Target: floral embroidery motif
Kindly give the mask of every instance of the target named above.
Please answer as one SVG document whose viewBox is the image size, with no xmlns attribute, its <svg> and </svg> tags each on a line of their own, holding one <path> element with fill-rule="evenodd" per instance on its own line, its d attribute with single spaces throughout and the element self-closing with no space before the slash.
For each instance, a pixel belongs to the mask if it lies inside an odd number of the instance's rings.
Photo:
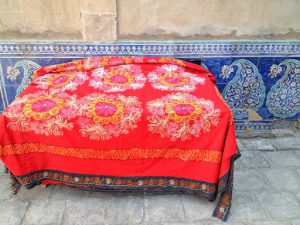
<svg viewBox="0 0 300 225">
<path fill-rule="evenodd" d="M 211 126 L 217 126 L 219 122 L 220 118 L 220 110 L 214 108 L 214 105 L 212 101 L 201 98 L 200 99 L 194 96 L 187 93 L 176 93 L 174 94 L 170 94 L 165 96 L 160 99 L 148 102 L 147 106 L 148 112 L 152 115 L 147 117 L 150 124 L 148 126 L 149 130 L 153 133 L 159 133 L 163 137 L 170 137 L 172 141 L 179 139 L 183 141 L 189 140 L 193 136 L 198 137 L 201 132 L 205 133 L 210 131 Z"/>
<path fill-rule="evenodd" d="M 185 62 L 184 61 L 172 58 L 161 57 L 159 60 L 160 63 L 170 64 L 174 63 L 172 64 L 178 64 L 180 66 L 186 66 Z"/>
<path fill-rule="evenodd" d="M 67 121 L 77 116 L 76 115 L 76 95 L 71 96 L 65 93 L 53 92 L 48 93 L 44 91 L 39 91 L 38 93 L 25 95 L 16 99 L 7 109 L 3 114 L 10 119 L 10 121 L 7 126 L 14 131 L 28 132 L 32 131 L 37 134 L 43 134 L 47 136 L 51 135 L 58 136 L 63 135 L 63 129 L 70 130 L 73 128 L 73 123 Z"/>
<path fill-rule="evenodd" d="M 110 99 L 101 98 L 94 101 L 88 106 L 87 115 L 88 118 L 92 118 L 95 123 L 100 123 L 104 124 L 115 123 L 119 120 L 124 111 L 124 107 L 122 103 L 114 100 Z"/>
<path fill-rule="evenodd" d="M 152 85 L 155 89 L 170 91 L 186 91 L 190 92 L 195 90 L 197 84 L 204 84 L 205 80 L 206 79 L 202 77 L 198 77 L 197 74 L 193 74 L 185 71 L 182 67 L 175 65 L 167 64 L 160 67 L 159 67 L 154 71 L 148 74 L 148 78 Z"/>
<path fill-rule="evenodd" d="M 7 69 L 7 78 L 11 80 L 16 80 L 16 79 L 20 74 L 20 70 L 16 68 L 11 67 L 13 66 L 8 66 Z"/>
<path fill-rule="evenodd" d="M 117 149 L 109 149 L 103 150 L 88 148 L 77 148 L 57 146 L 48 145 L 37 143 L 25 143 L 23 144 L 17 144 L 0 146 L 0 156 L 33 153 L 48 153 L 57 155 L 74 157 L 88 159 L 96 159 L 119 160 L 142 159 L 153 159 L 158 158 L 173 159 L 177 159 L 185 161 L 201 161 L 213 163 L 220 163 L 221 161 L 222 154 L 219 150 L 203 149 L 191 149 L 169 148 L 149 148 L 145 149 L 141 148 Z"/>
<path fill-rule="evenodd" d="M 124 91 L 130 89 L 135 89 L 133 90 L 139 89 L 143 87 L 146 81 L 146 79 L 142 72 L 141 67 L 137 65 L 122 65 L 120 66 L 115 66 L 107 68 L 103 68 L 103 67 L 96 69 L 92 71 L 92 78 L 90 81 L 90 85 L 96 89 L 102 90 L 106 92 L 113 92 Z"/>
<path fill-rule="evenodd" d="M 270 76 L 272 78 L 276 78 L 282 71 L 282 67 L 278 65 L 274 64 L 273 64 L 270 69 L 268 76 Z"/>
<path fill-rule="evenodd" d="M 66 91 L 64 90 L 69 90 L 73 91 L 77 89 L 77 87 L 85 82 L 88 78 L 88 76 L 83 72 L 76 72 L 72 73 L 59 73 L 47 74 L 40 77 L 33 81 L 35 83 L 37 88 L 46 89 L 52 88 L 57 90 Z"/>
<path fill-rule="evenodd" d="M 116 137 L 122 134 L 127 134 L 131 130 L 137 127 L 136 123 L 140 120 L 142 112 L 141 104 L 136 97 L 131 97 L 133 96 L 126 97 L 122 95 L 110 95 L 94 93 L 90 95 L 86 96 L 79 100 L 79 110 L 78 115 L 80 116 L 77 121 L 80 128 L 79 132 L 85 137 L 89 137 L 91 139 L 100 140 L 105 140 L 110 139 L 114 136 Z"/>
<path fill-rule="evenodd" d="M 223 79 L 228 79 L 231 73 L 234 71 L 232 67 L 227 65 L 225 65 L 222 67 L 222 71 L 220 77 Z"/>
<path fill-rule="evenodd" d="M 64 106 L 64 100 L 60 98 L 55 98 L 47 96 L 39 96 L 41 97 L 34 98 L 27 102 L 24 107 L 23 110 L 25 116 L 29 118 L 31 117 L 35 120 L 39 120 L 48 119 L 52 116 L 56 116 L 59 112 Z"/>
<path fill-rule="evenodd" d="M 171 102 L 166 105 L 166 109 L 165 111 L 170 119 L 175 121 L 176 123 L 187 122 L 191 120 L 195 120 L 201 113 L 202 111 L 201 107 L 192 101 L 182 100 L 177 101 Z"/>
</svg>

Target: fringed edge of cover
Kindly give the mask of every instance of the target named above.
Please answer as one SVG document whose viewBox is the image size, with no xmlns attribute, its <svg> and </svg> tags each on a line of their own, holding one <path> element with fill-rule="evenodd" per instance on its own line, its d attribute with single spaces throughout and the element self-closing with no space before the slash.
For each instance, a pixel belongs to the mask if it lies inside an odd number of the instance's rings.
<svg viewBox="0 0 300 225">
<path fill-rule="evenodd" d="M 225 178 L 226 182 L 225 186 L 221 185 L 222 186 L 219 190 L 221 193 L 215 209 L 212 215 L 212 216 L 217 218 L 223 221 L 226 221 L 229 215 L 230 210 L 231 206 L 232 194 L 233 185 L 234 165 L 234 161 L 239 158 L 241 155 L 238 151 L 238 153 L 231 157 L 230 169 Z M 10 185 L 11 191 L 15 196 L 17 194 L 22 185 L 14 175 L 8 170 L 10 176 L 11 181 Z M 40 182 L 37 183 L 40 184 Z M 35 183 L 34 186 L 36 185 Z"/>
<path fill-rule="evenodd" d="M 226 187 L 225 188 L 222 192 L 220 196 L 215 209 L 212 215 L 212 216 L 217 218 L 223 221 L 226 221 L 228 218 L 231 206 L 232 194 L 233 186 L 234 166 L 234 161 L 240 157 L 241 155 L 239 152 L 231 158 L 230 170 L 229 170 Z"/>
<path fill-rule="evenodd" d="M 12 194 L 16 195 L 21 187 L 22 186 L 21 184 L 13 174 L 9 171 L 10 178 L 11 182 L 10 183 L 10 187 Z"/>
<path fill-rule="evenodd" d="M 4 173 L 7 174 L 9 173 L 9 171 L 7 167 L 5 165 L 4 168 Z"/>
</svg>

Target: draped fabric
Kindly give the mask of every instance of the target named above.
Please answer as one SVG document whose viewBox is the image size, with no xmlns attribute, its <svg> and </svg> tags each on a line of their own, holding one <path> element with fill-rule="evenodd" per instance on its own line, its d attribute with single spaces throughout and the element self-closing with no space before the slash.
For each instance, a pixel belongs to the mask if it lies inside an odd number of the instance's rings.
<svg viewBox="0 0 300 225">
<path fill-rule="evenodd" d="M 232 114 L 215 85 L 215 77 L 198 65 L 171 58 L 149 57 L 95 57 L 41 68 L 36 72 L 33 80 L 25 90 L 11 103 L 0 117 L 0 158 L 19 182 L 29 188 L 39 184 L 64 184 L 84 189 L 109 191 L 113 190 L 120 191 L 185 192 L 198 194 L 210 200 L 214 200 L 219 192 L 223 193 L 213 215 L 223 220 L 227 218 L 230 206 L 234 158 L 238 156 Z"/>
</svg>

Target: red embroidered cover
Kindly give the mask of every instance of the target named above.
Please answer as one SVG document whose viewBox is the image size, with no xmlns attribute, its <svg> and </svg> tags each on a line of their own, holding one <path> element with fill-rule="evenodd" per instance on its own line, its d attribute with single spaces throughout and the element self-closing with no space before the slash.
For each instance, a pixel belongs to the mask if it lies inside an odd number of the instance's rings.
<svg viewBox="0 0 300 225">
<path fill-rule="evenodd" d="M 171 58 L 143 57 L 95 57 L 63 64 L 45 67 L 38 70 L 32 83 L 13 102 L 0 117 L 0 158 L 20 183 L 32 187 L 37 184 L 46 184 L 61 183 L 86 189 L 105 190 L 116 188 L 125 191 L 176 191 L 197 193 L 211 200 L 215 199 L 218 191 L 223 193 L 213 215 L 225 220 L 230 208 L 233 168 L 233 158 L 238 154 L 236 143 L 232 113 L 222 98 L 215 85 L 215 77 L 198 65 Z"/>
</svg>

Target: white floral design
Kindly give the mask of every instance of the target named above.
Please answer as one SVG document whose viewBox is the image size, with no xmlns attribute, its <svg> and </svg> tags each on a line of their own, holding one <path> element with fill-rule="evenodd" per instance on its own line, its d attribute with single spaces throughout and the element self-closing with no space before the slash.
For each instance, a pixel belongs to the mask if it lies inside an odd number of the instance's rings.
<svg viewBox="0 0 300 225">
<path fill-rule="evenodd" d="M 37 88 L 44 89 L 53 89 L 57 90 L 64 91 L 68 90 L 73 91 L 77 90 L 78 86 L 83 84 L 88 78 L 86 72 L 75 72 L 71 73 L 54 73 L 46 74 L 40 77 L 39 77 L 33 81 Z"/>
<path fill-rule="evenodd" d="M 78 109 L 78 114 L 77 123 L 80 127 L 79 131 L 83 137 L 88 137 L 95 140 L 107 140 L 118 136 L 122 134 L 128 134 L 129 131 L 135 129 L 137 126 L 137 122 L 141 119 L 141 115 L 143 111 L 141 106 L 141 102 L 138 101 L 138 98 L 133 96 L 113 95 L 95 93 L 86 96 L 79 100 Z"/>
<path fill-rule="evenodd" d="M 222 67 L 222 72 L 220 76 L 222 79 L 228 79 L 230 75 L 233 71 L 233 68 L 231 66 L 225 65 Z"/>
<path fill-rule="evenodd" d="M 280 65 L 273 64 L 270 69 L 270 71 L 268 75 L 269 76 L 272 78 L 274 78 L 278 76 L 278 73 L 279 75 L 282 71 L 282 67 L 278 66 Z"/>
<path fill-rule="evenodd" d="M 148 128 L 150 132 L 160 134 L 161 137 L 170 137 L 172 142 L 178 139 L 182 141 L 190 140 L 192 136 L 197 137 L 202 133 L 200 132 L 206 133 L 210 131 L 211 126 L 217 126 L 219 122 L 221 113 L 219 109 L 215 109 L 212 101 L 201 98 L 198 98 L 190 94 L 181 92 L 183 93 L 176 93 L 167 95 L 159 99 L 154 100 L 147 103 L 147 109 L 150 116 L 146 117 L 149 122 Z"/>
<path fill-rule="evenodd" d="M 164 66 L 158 67 L 153 71 L 148 74 L 148 79 L 151 83 L 153 87 L 154 88 L 159 90 L 168 91 L 183 91 L 190 92 L 195 90 L 197 84 L 202 84 L 202 86 L 205 82 L 205 78 L 204 77 L 200 77 L 200 75 L 191 73 L 190 72 L 186 72 L 183 67 L 177 66 L 178 65 L 165 64 Z"/>
<path fill-rule="evenodd" d="M 16 80 L 17 76 L 21 75 L 20 74 L 20 71 L 17 69 L 11 66 L 8 66 L 7 69 L 7 78 L 11 80 Z"/>
<path fill-rule="evenodd" d="M 102 67 L 92 70 L 91 74 L 92 78 L 90 80 L 89 85 L 96 89 L 102 90 L 106 92 L 119 92 L 124 91 L 130 89 L 134 90 L 143 88 L 146 82 L 146 78 L 142 72 L 142 68 L 138 65 L 119 65 L 121 66 Z"/>
<path fill-rule="evenodd" d="M 76 95 L 68 95 L 68 94 L 55 91 L 49 92 L 44 91 L 40 91 L 33 94 L 30 94 L 19 97 L 7 108 L 3 115 L 9 119 L 7 127 L 14 131 L 29 132 L 31 131 L 37 134 L 42 134 L 48 136 L 50 135 L 59 136 L 63 135 L 63 129 L 71 130 L 74 124 L 72 122 L 68 122 L 73 118 L 76 117 Z"/>
</svg>

